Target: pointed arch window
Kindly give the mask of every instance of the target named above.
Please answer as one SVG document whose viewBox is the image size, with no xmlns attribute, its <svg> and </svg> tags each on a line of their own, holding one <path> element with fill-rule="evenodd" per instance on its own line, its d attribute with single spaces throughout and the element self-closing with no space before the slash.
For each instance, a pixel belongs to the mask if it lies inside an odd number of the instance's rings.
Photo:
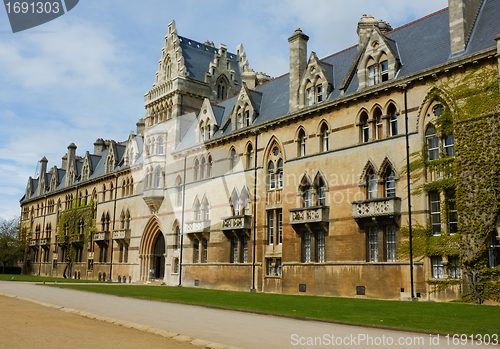
<svg viewBox="0 0 500 349">
<path fill-rule="evenodd" d="M 368 142 L 370 137 L 370 132 L 369 128 L 368 115 L 365 111 L 361 114 L 360 121 L 360 134 L 361 142 L 364 143 Z"/>
<path fill-rule="evenodd" d="M 198 180 L 199 168 L 199 163 L 198 159 L 195 159 L 193 169 L 193 180 L 196 181 Z"/>
<path fill-rule="evenodd" d="M 237 154 L 233 147 L 230 152 L 230 171 L 233 171 L 235 169 L 237 158 Z"/>
<path fill-rule="evenodd" d="M 205 198 L 202 205 L 202 215 L 204 220 L 206 221 L 210 220 L 210 209 L 209 204 L 207 199 Z"/>
<path fill-rule="evenodd" d="M 380 63 L 381 77 L 381 81 L 384 82 L 389 80 L 389 65 L 387 60 L 385 60 Z"/>
<path fill-rule="evenodd" d="M 159 137 L 158 142 L 158 153 L 159 155 L 163 155 L 164 153 L 164 142 L 162 137 Z"/>
<path fill-rule="evenodd" d="M 367 68 L 368 70 L 368 86 L 373 86 L 377 84 L 376 73 L 376 65 L 374 64 Z"/>
<path fill-rule="evenodd" d="M 378 197 L 378 178 L 377 174 L 372 170 L 374 169 L 370 169 L 365 176 L 365 180 L 367 187 L 366 195 L 368 200 L 375 199 Z"/>
<path fill-rule="evenodd" d="M 200 181 L 202 178 L 203 180 L 205 176 L 206 166 L 206 162 L 205 158 L 202 158 L 200 164 L 199 177 Z"/>
<path fill-rule="evenodd" d="M 268 166 L 268 177 L 269 189 L 272 190 L 276 189 L 275 170 L 275 166 L 273 161 L 269 161 Z"/>
<path fill-rule="evenodd" d="M 194 204 L 194 220 L 197 221 L 201 221 L 202 219 L 201 205 L 200 204 L 198 200 L 197 198 Z"/>
<path fill-rule="evenodd" d="M 324 123 L 321 127 L 320 133 L 321 151 L 324 152 L 328 151 L 329 149 L 329 131 L 328 127 L 326 123 Z"/>
<path fill-rule="evenodd" d="M 390 132 L 390 136 L 394 136 L 398 135 L 398 126 L 397 111 L 396 107 L 392 104 L 391 104 L 388 109 L 389 127 Z"/>
<path fill-rule="evenodd" d="M 211 178 L 212 176 L 212 158 L 210 154 L 207 159 L 207 178 Z"/>
<path fill-rule="evenodd" d="M 389 168 L 386 173 L 384 180 L 385 193 L 385 197 L 395 197 L 396 195 L 396 191 L 395 174 L 393 170 Z"/>
<path fill-rule="evenodd" d="M 436 160 L 439 158 L 439 141 L 437 136 L 435 127 L 431 124 L 428 125 L 425 135 L 427 147 L 427 153 L 428 159 L 429 161 Z"/>
<path fill-rule="evenodd" d="M 306 138 L 305 131 L 302 129 L 301 128 L 298 134 L 298 139 L 297 144 L 298 148 L 298 152 L 297 152 L 299 157 L 302 157 L 306 155 Z"/>
<path fill-rule="evenodd" d="M 315 182 L 316 186 L 317 204 L 319 206 L 325 206 L 326 204 L 326 193 L 327 187 L 322 177 L 323 176 L 318 175 Z"/>
<path fill-rule="evenodd" d="M 375 127 L 375 139 L 378 139 L 376 140 L 382 139 L 383 135 L 383 130 L 382 111 L 378 108 L 377 108 L 374 113 Z"/>
<path fill-rule="evenodd" d="M 251 143 L 249 143 L 247 147 L 246 156 L 247 154 L 247 164 L 246 168 L 249 169 L 253 167 L 254 163 L 254 152 L 253 147 Z"/>
<path fill-rule="evenodd" d="M 279 189 L 283 188 L 283 160 L 281 159 L 279 159 L 277 165 L 277 188 Z"/>
<path fill-rule="evenodd" d="M 221 76 L 218 80 L 217 85 L 217 99 L 219 100 L 223 100 L 226 98 L 227 92 L 227 85 L 225 79 L 222 77 Z"/>
<path fill-rule="evenodd" d="M 162 168 L 160 167 L 159 166 L 156 170 L 155 179 L 155 183 L 157 188 L 161 188 L 163 183 L 162 176 Z"/>
</svg>

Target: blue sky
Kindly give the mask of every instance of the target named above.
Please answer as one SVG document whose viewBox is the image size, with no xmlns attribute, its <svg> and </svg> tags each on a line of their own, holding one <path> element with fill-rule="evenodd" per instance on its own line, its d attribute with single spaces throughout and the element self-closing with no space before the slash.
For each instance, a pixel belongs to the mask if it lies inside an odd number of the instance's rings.
<svg viewBox="0 0 500 349">
<path fill-rule="evenodd" d="M 357 44 L 356 26 L 363 13 L 388 22 L 395 28 L 447 7 L 447 0 L 386 0 L 382 1 L 366 0 L 272 0 L 214 0 L 210 1 L 194 0 L 173 1 L 163 0 L 80 0 L 79 4 L 67 14 L 41 26 L 13 34 L 9 25 L 6 11 L 0 8 L 0 119 L 2 134 L 0 138 L 0 219 L 12 218 L 20 214 L 19 201 L 24 194 L 29 175 L 34 177 L 38 162 L 44 155 L 49 161 L 48 167 L 61 166 L 61 159 L 72 141 L 78 146 L 77 155 L 83 156 L 86 150 L 93 151 L 93 144 L 97 138 L 125 141 L 138 120 L 145 115 L 143 95 L 152 87 L 168 23 L 175 19 L 179 35 L 201 42 L 208 40 L 226 44 L 230 52 L 235 52 L 236 45 L 243 44 L 251 68 L 276 77 L 288 72 L 288 38 L 298 26 L 310 37 L 308 48 L 321 58 Z"/>
</svg>

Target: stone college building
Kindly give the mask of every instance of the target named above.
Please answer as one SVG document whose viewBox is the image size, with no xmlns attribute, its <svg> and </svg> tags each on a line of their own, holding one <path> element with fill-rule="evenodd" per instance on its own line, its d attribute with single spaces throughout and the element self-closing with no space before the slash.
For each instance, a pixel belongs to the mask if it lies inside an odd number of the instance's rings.
<svg viewBox="0 0 500 349">
<path fill-rule="evenodd" d="M 242 44 L 232 54 L 224 44 L 201 43 L 179 35 L 174 21 L 170 22 L 152 88 L 144 95 L 145 114 L 125 141 L 97 139 L 92 151 L 78 152 L 75 143 L 69 145 L 60 165 L 49 167 L 47 158 L 41 158 L 39 178 L 30 178 L 21 205 L 21 224 L 29 236 L 24 266 L 30 274 L 132 283 L 153 283 L 218 289 L 293 294 L 400 299 L 412 297 L 412 277 L 416 297 L 429 300 L 457 299 L 468 288 L 462 263 L 468 257 L 460 238 L 467 235 L 467 205 L 460 204 L 461 165 L 458 132 L 462 110 L 472 110 L 471 115 L 498 123 L 498 104 L 487 110 L 466 108 L 473 93 L 462 92 L 471 86 L 498 94 L 500 39 L 500 2 L 496 0 L 449 0 L 449 7 L 399 28 L 364 14 L 357 25 L 358 44 L 322 59 L 308 49 L 308 36 L 299 29 L 290 32 L 290 73 L 276 78 L 252 70 Z M 500 264 L 498 206 L 487 206 L 494 209 L 479 255 L 491 269 Z M 413 229 L 413 274 L 410 270 L 406 132 L 411 153 L 411 221 Z M 492 160 L 489 174 L 498 180 L 499 168 Z M 481 129 L 486 138 L 499 131 Z M 466 178 L 476 178 L 472 166 Z"/>
</svg>

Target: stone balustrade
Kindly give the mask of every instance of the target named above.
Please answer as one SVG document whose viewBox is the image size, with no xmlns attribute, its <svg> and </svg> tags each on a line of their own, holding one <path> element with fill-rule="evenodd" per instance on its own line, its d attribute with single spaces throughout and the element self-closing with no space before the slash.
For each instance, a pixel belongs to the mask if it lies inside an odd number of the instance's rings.
<svg viewBox="0 0 500 349">
<path fill-rule="evenodd" d="M 397 197 L 388 197 L 386 198 L 380 198 L 368 200 L 358 201 L 352 202 L 352 217 L 356 219 L 389 216 L 401 215 L 401 198 Z"/>
</svg>

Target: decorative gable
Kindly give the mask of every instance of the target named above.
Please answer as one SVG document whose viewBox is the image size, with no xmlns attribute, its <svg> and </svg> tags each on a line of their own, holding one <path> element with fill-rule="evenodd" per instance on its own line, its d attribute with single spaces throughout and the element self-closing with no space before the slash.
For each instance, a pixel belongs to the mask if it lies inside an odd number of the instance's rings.
<svg viewBox="0 0 500 349">
<path fill-rule="evenodd" d="M 217 130 L 219 126 L 216 119 L 213 108 L 217 108 L 216 106 L 212 106 L 209 99 L 205 98 L 202 105 L 201 110 L 198 117 L 198 126 L 196 130 L 197 134 L 197 139 L 199 142 L 211 139 Z"/>
<path fill-rule="evenodd" d="M 83 163 L 81 173 L 81 180 L 84 181 L 88 180 L 93 171 L 92 164 L 89 151 L 87 151 L 83 160 Z"/>
<path fill-rule="evenodd" d="M 180 46 L 180 41 L 176 27 L 175 21 L 171 21 L 168 26 L 168 32 L 165 38 L 165 44 L 162 50 L 162 56 L 159 62 L 159 67 L 156 76 L 156 80 L 153 85 L 154 87 L 166 84 L 167 89 L 171 88 L 172 86 L 171 80 L 179 76 L 186 76 L 186 69 L 182 53 L 182 49 Z"/>
<path fill-rule="evenodd" d="M 218 52 L 214 54 L 214 58 L 212 62 L 210 62 L 208 71 L 205 74 L 205 82 L 208 83 L 211 88 L 211 99 L 215 101 L 221 101 L 235 94 L 237 90 L 238 82 L 235 78 L 235 72 L 231 66 L 233 55 L 228 54 L 226 45 L 220 43 Z"/>
<path fill-rule="evenodd" d="M 324 68 L 325 63 L 320 62 L 315 52 L 312 52 L 306 68 L 304 72 L 299 90 L 299 107 L 301 108 L 311 106 L 324 101 L 333 88 L 331 78 Z"/>
<path fill-rule="evenodd" d="M 124 162 L 124 166 L 133 166 L 135 162 L 139 156 L 138 148 L 136 139 L 136 135 L 132 131 L 129 136 L 124 154 L 123 160 Z"/>
<path fill-rule="evenodd" d="M 244 83 L 238 95 L 233 109 L 231 115 L 232 130 L 234 131 L 246 127 L 251 126 L 258 115 L 258 111 L 254 100 L 249 90 Z"/>
<path fill-rule="evenodd" d="M 116 142 L 114 141 L 110 141 L 108 151 L 105 162 L 105 173 L 109 173 L 113 172 L 118 163 L 118 158 L 116 150 Z"/>
<path fill-rule="evenodd" d="M 357 73 L 360 89 L 379 84 L 390 80 L 395 77 L 400 65 L 399 57 L 397 53 L 396 42 L 386 37 L 384 33 L 391 29 L 387 23 L 374 21 L 373 17 L 363 17 L 358 30 L 361 54 L 357 63 Z"/>
</svg>

